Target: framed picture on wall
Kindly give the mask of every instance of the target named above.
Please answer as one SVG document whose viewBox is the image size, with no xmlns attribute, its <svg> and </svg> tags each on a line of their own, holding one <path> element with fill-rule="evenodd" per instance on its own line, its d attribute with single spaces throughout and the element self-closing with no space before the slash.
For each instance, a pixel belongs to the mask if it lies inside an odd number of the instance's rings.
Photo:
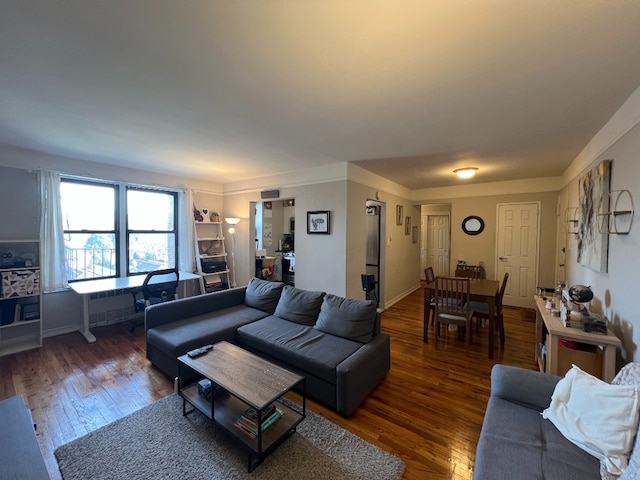
<svg viewBox="0 0 640 480">
<path fill-rule="evenodd" d="M 307 234 L 330 234 L 330 211 L 307 211 Z"/>
<path fill-rule="evenodd" d="M 412 243 L 417 243 L 418 241 L 418 228 L 417 226 L 413 226 L 412 229 Z"/>
<path fill-rule="evenodd" d="M 396 205 L 396 225 L 400 226 L 401 225 L 403 224 L 403 206 L 401 205 Z"/>
<path fill-rule="evenodd" d="M 405 219 L 405 235 L 410 235 L 411 231 L 411 218 L 410 216 L 406 216 Z"/>
</svg>

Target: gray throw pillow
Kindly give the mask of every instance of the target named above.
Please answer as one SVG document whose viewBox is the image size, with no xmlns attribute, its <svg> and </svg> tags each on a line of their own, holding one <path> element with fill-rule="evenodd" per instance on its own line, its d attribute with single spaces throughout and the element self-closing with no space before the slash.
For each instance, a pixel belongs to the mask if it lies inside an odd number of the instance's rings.
<svg viewBox="0 0 640 480">
<path fill-rule="evenodd" d="M 278 303 L 274 315 L 283 319 L 300 324 L 310 326 L 314 326 L 318 317 L 325 293 L 323 292 L 309 291 L 285 285 L 283 289 Z"/>
<path fill-rule="evenodd" d="M 246 289 L 245 296 L 245 305 L 261 310 L 270 314 L 273 314 L 277 306 L 284 284 L 280 282 L 271 282 L 253 277 L 250 281 Z"/>
<path fill-rule="evenodd" d="M 372 337 L 377 313 L 375 304 L 369 300 L 361 300 L 347 299 L 333 295 L 327 294 L 324 298 L 315 328 L 323 332 L 364 343 L 369 342 Z"/>
</svg>

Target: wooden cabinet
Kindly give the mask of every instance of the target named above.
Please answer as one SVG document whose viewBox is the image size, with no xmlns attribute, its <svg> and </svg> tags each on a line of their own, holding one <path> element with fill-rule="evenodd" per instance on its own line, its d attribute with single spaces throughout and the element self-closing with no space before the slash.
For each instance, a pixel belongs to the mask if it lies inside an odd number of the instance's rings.
<svg viewBox="0 0 640 480">
<path fill-rule="evenodd" d="M 292 224 L 292 219 L 295 219 L 295 206 L 288 205 L 283 207 L 283 234 L 288 234 L 295 233 L 291 230 Z"/>
<path fill-rule="evenodd" d="M 200 289 L 202 293 L 210 293 L 228 289 L 230 285 L 229 278 L 229 271 L 227 261 L 227 255 L 225 248 L 222 222 L 202 222 L 194 221 L 195 235 L 195 248 L 197 272 L 200 277 Z"/>
<path fill-rule="evenodd" d="M 0 270 L 1 283 L 0 288 L 0 356 L 42 346 L 42 307 L 40 283 L 40 260 L 39 241 L 33 240 L 24 241 L 0 241 L 0 255 L 1 259 Z"/>
<path fill-rule="evenodd" d="M 586 332 L 580 328 L 566 327 L 559 317 L 552 316 L 549 310 L 545 307 L 545 303 L 542 297 L 536 296 L 536 337 L 535 360 L 542 372 L 563 376 L 574 364 L 595 376 L 609 382 L 615 377 L 615 368 L 616 350 L 621 344 L 620 340 L 614 335 L 610 333 L 606 335 Z M 570 346 L 577 346 L 581 348 L 567 348 Z"/>
</svg>

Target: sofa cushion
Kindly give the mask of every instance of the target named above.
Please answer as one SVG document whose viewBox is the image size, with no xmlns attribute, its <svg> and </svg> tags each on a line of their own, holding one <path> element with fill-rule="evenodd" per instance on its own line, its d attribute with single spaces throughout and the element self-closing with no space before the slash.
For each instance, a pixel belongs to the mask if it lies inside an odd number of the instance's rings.
<svg viewBox="0 0 640 480">
<path fill-rule="evenodd" d="M 329 335 L 311 327 L 298 324 L 273 316 L 269 316 L 258 321 L 238 328 L 236 335 L 238 343 L 257 350 L 275 359 L 296 367 L 299 370 L 323 379 L 332 384 L 336 384 L 336 367 L 344 360 L 362 347 L 360 343 L 346 339 Z"/>
<path fill-rule="evenodd" d="M 638 427 L 640 400 L 640 393 L 635 385 L 611 385 L 583 371 L 574 365 L 558 383 L 551 398 L 551 405 L 543 411 L 543 417 L 549 419 L 563 434 L 566 438 L 587 452 L 604 461 L 608 472 L 619 475 L 627 465 L 628 459 Z"/>
<path fill-rule="evenodd" d="M 567 479 L 600 480 L 598 460 L 567 440 L 550 421 L 542 418 L 539 410 L 527 407 L 492 395 L 488 403 L 476 454 L 476 463 L 474 469 L 474 479 L 518 478 L 518 480 Z"/>
<path fill-rule="evenodd" d="M 325 293 L 305 290 L 285 285 L 283 289 L 275 311 L 275 315 L 280 318 L 304 325 L 313 326 L 316 322 L 323 300 Z"/>
<path fill-rule="evenodd" d="M 315 328 L 329 334 L 364 343 L 369 342 L 372 337 L 377 313 L 375 303 L 369 300 L 362 300 L 348 299 L 329 294 L 327 294 L 324 298 Z"/>
<path fill-rule="evenodd" d="M 253 277 L 246 288 L 245 297 L 245 305 L 264 311 L 271 315 L 275 312 L 284 284 L 280 282 L 271 282 Z"/>
<path fill-rule="evenodd" d="M 618 373 L 612 382 L 615 385 L 631 385 L 640 386 L 640 363 L 636 362 L 631 362 L 633 363 L 626 364 Z M 627 468 L 622 473 L 619 480 L 636 480 L 640 478 L 640 435 L 637 434 Z M 601 467 L 601 474 L 603 473 Z M 608 474 L 607 478 L 611 476 Z"/>
<path fill-rule="evenodd" d="M 195 348 L 208 344 L 212 344 L 224 340 L 233 341 L 235 337 L 235 332 L 238 327 L 265 317 L 265 312 L 243 305 L 239 305 L 222 310 L 214 311 L 208 314 L 196 316 L 161 325 L 147 330 L 147 342 L 166 353 L 176 358 Z"/>
</svg>

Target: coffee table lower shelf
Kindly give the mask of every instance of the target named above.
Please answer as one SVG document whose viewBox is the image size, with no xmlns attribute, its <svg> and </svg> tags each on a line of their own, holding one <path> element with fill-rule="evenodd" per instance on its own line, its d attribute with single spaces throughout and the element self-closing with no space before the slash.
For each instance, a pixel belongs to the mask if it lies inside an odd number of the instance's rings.
<svg viewBox="0 0 640 480">
<path fill-rule="evenodd" d="M 183 416 L 197 410 L 212 420 L 228 434 L 247 449 L 249 453 L 248 464 L 248 472 L 253 471 L 267 456 L 296 431 L 297 425 L 305 418 L 304 405 L 301 413 L 277 400 L 277 407 L 284 413 L 280 418 L 254 438 L 241 430 L 235 424 L 242 414 L 249 408 L 248 404 L 222 389 L 213 394 L 213 402 L 209 401 L 198 393 L 198 382 L 179 388 L 179 393 L 183 400 Z M 187 410 L 187 402 L 194 408 Z"/>
</svg>

